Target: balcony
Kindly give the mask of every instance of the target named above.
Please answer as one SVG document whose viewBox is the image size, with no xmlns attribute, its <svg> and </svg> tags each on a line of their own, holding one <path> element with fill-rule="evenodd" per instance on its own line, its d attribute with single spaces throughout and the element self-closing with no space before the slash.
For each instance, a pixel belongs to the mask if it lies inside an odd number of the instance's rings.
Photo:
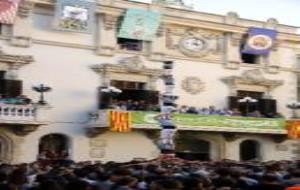
<svg viewBox="0 0 300 190">
<path fill-rule="evenodd" d="M 251 133 L 255 134 L 282 135 L 287 136 L 287 131 L 285 127 L 285 119 L 281 118 L 258 118 L 250 117 L 232 116 L 210 115 L 189 114 L 181 113 L 176 113 L 173 115 L 173 119 L 176 124 L 179 131 L 207 131 L 211 132 L 234 133 Z M 157 122 L 154 118 L 155 115 L 159 114 L 159 112 L 141 111 L 132 111 L 131 114 L 131 128 L 135 129 L 148 130 L 156 130 L 160 128 Z M 92 116 L 90 122 L 88 126 L 88 133 L 92 135 L 102 134 L 101 133 L 108 129 L 109 125 L 109 121 L 108 120 L 109 116 L 108 110 L 99 110 L 98 112 L 91 114 Z"/>
<path fill-rule="evenodd" d="M 37 120 L 37 108 L 34 104 L 20 105 L 10 104 L 0 103 L 0 125 L 6 127 L 7 127 L 12 130 L 15 134 L 20 135 L 26 135 L 31 132 L 35 131 L 38 127 L 38 126 L 46 124 L 45 122 L 41 122 Z"/>
</svg>

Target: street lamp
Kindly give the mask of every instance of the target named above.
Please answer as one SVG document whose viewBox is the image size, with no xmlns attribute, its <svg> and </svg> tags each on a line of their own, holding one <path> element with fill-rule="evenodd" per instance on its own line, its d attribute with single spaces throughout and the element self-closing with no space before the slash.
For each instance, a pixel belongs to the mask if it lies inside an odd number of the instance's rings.
<svg viewBox="0 0 300 190">
<path fill-rule="evenodd" d="M 32 89 L 37 92 L 40 93 L 40 98 L 38 102 L 38 104 L 42 105 L 46 105 L 47 103 L 44 99 L 44 93 L 47 92 L 51 91 L 52 89 L 51 87 L 47 86 L 43 85 L 45 84 L 41 84 L 37 86 L 33 86 Z"/>
<path fill-rule="evenodd" d="M 246 107 L 246 117 L 248 114 L 249 110 L 249 106 L 251 103 L 255 103 L 259 101 L 258 100 L 248 96 L 245 97 L 240 99 L 238 99 L 239 104 L 240 103 L 245 103 Z"/>
<path fill-rule="evenodd" d="M 296 110 L 299 109 L 300 109 L 300 102 L 292 102 L 287 104 L 287 108 L 291 109 L 292 111 L 292 118 L 297 118 L 297 115 Z"/>
</svg>

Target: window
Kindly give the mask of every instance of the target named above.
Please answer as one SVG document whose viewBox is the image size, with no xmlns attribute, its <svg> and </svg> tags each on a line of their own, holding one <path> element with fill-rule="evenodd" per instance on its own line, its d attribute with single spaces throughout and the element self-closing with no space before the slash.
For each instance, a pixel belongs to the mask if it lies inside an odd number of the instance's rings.
<svg viewBox="0 0 300 190">
<path fill-rule="evenodd" d="M 297 100 L 299 103 L 300 99 L 300 75 L 298 75 L 297 78 Z"/>
<path fill-rule="evenodd" d="M 142 40 L 138 40 L 122 38 L 118 38 L 117 42 L 121 50 L 138 51 L 142 51 L 143 49 L 143 42 Z"/>
<path fill-rule="evenodd" d="M 146 83 L 140 82 L 123 81 L 116 80 L 112 80 L 111 83 L 111 85 L 116 87 L 120 89 L 130 89 L 141 90 L 145 90 L 146 88 Z"/>
<path fill-rule="evenodd" d="M 300 69 L 300 55 L 297 55 L 297 56 L 296 60 L 297 58 L 296 63 L 296 69 Z"/>
<path fill-rule="evenodd" d="M 261 56 L 259 55 L 250 54 L 242 53 L 242 51 L 246 43 L 248 36 L 249 35 L 244 35 L 241 41 L 240 48 L 240 53 L 241 59 L 243 63 L 252 64 L 259 64 L 261 61 Z"/>
</svg>

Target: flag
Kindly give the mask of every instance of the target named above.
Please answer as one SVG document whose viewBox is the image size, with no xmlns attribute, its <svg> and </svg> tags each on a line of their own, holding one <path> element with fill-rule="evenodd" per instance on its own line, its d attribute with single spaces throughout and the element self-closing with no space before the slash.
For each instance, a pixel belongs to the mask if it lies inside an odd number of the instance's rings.
<svg viewBox="0 0 300 190">
<path fill-rule="evenodd" d="M 294 120 L 296 121 L 287 121 L 287 127 L 288 133 L 288 137 L 292 139 L 299 139 L 300 137 L 300 121 L 298 120 Z"/>
<path fill-rule="evenodd" d="M 22 1 L 20 0 L 0 0 L 0 23 L 5 24 L 13 24 L 15 20 L 16 17 L 19 4 Z"/>
<path fill-rule="evenodd" d="M 113 110 L 109 111 L 109 120 L 110 126 L 112 131 L 121 132 L 129 132 L 131 129 L 131 114 L 130 112 L 122 111 L 116 111 Z"/>
<path fill-rule="evenodd" d="M 57 0 L 56 2 L 55 17 L 55 28 L 59 30 L 74 32 L 89 33 L 91 33 L 94 20 L 95 8 L 95 3 L 94 3 L 89 0 Z"/>
<path fill-rule="evenodd" d="M 277 31 L 269 29 L 252 27 L 248 29 L 248 37 L 246 43 L 243 48 L 242 53 L 248 54 L 261 55 L 265 55 L 269 54 L 270 50 L 273 45 L 277 35 Z"/>
<path fill-rule="evenodd" d="M 118 37 L 121 38 L 132 39 L 148 41 L 152 41 L 152 39 L 156 37 L 155 36 L 159 27 L 161 19 L 161 15 L 160 13 L 156 11 L 137 9 L 128 9 L 125 16 L 124 20 L 118 33 Z"/>
</svg>

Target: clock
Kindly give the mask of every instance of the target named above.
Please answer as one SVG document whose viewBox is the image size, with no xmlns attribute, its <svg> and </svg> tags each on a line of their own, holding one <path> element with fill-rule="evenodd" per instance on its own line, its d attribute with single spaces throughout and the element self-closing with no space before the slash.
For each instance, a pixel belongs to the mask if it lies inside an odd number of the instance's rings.
<svg viewBox="0 0 300 190">
<path fill-rule="evenodd" d="M 195 37 L 191 37 L 187 38 L 186 37 L 183 41 L 182 39 L 182 46 L 186 49 L 192 51 L 200 51 L 205 48 L 205 41 L 202 39 Z"/>
<path fill-rule="evenodd" d="M 189 35 L 182 38 L 179 42 L 179 50 L 184 54 L 189 56 L 198 57 L 203 56 L 207 53 L 208 49 L 207 46 L 208 48 L 207 40 L 204 38 L 203 38 L 200 36 Z"/>
</svg>

